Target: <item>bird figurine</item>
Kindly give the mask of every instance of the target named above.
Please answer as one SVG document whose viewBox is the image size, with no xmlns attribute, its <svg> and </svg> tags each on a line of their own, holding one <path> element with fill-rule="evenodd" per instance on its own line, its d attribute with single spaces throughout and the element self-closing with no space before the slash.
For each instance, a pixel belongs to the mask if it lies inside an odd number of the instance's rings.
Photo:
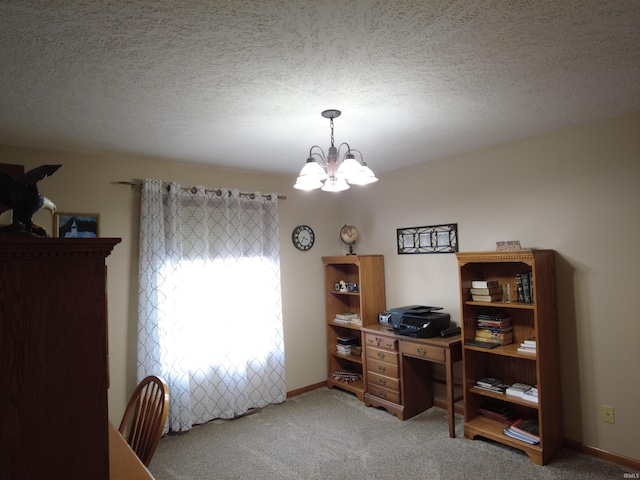
<svg viewBox="0 0 640 480">
<path fill-rule="evenodd" d="M 37 182 L 55 173 L 62 165 L 42 165 L 14 178 L 6 172 L 0 172 L 0 204 L 13 211 L 13 224 L 0 228 L 0 235 L 13 236 L 19 236 L 23 235 L 41 237 L 48 237 L 46 230 L 33 222 L 33 215 L 42 208 L 49 209 L 53 215 L 56 208 L 55 204 L 38 191 Z"/>
</svg>

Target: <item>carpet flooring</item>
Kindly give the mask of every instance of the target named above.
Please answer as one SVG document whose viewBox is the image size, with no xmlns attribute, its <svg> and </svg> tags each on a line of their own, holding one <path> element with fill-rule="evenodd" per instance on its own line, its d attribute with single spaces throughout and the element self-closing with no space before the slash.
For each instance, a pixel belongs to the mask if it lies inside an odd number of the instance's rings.
<svg viewBox="0 0 640 480">
<path fill-rule="evenodd" d="M 629 470 L 615 464 L 565 448 L 546 466 L 535 466 L 523 452 L 486 440 L 468 440 L 463 438 L 462 416 L 456 415 L 456 438 L 449 438 L 446 410 L 433 408 L 409 420 L 401 421 L 384 410 L 367 407 L 355 397 L 338 389 L 322 388 L 293 397 L 278 405 L 272 405 L 233 420 L 217 420 L 195 427 L 188 433 L 163 437 L 149 467 L 156 480 L 309 480 L 342 479 L 346 480 L 433 479 L 505 480 L 522 479 L 556 480 L 578 478 L 585 480 L 622 479 Z"/>
</svg>

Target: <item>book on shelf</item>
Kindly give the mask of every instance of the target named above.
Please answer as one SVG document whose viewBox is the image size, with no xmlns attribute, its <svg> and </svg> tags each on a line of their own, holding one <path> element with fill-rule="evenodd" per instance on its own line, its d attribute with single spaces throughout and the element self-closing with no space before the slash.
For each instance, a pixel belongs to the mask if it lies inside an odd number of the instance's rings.
<svg viewBox="0 0 640 480">
<path fill-rule="evenodd" d="M 515 396 L 522 397 L 523 392 L 530 389 L 533 386 L 528 384 L 516 382 L 507 388 L 506 391 L 507 394 Z"/>
<path fill-rule="evenodd" d="M 509 425 L 518 418 L 517 417 L 514 412 L 505 405 L 500 402 L 494 401 L 486 401 L 488 402 L 483 402 L 479 408 L 480 415 L 495 420 L 504 424 Z"/>
<path fill-rule="evenodd" d="M 506 332 L 501 332 L 489 329 L 480 328 L 476 330 L 476 338 L 482 338 L 500 340 L 500 341 L 509 340 L 513 341 L 513 332 L 510 331 Z"/>
<path fill-rule="evenodd" d="M 336 317 L 333 321 L 336 323 L 340 323 L 347 324 L 351 323 L 351 320 L 349 319 L 344 319 Z"/>
<path fill-rule="evenodd" d="M 497 329 L 507 328 L 511 328 L 511 319 L 506 319 L 497 321 L 478 319 L 477 324 L 478 326 L 490 328 L 493 327 Z"/>
<path fill-rule="evenodd" d="M 518 352 L 527 354 L 531 354 L 535 355 L 537 352 L 537 351 L 536 347 L 525 346 L 521 345 L 521 346 L 517 348 L 517 350 Z"/>
<path fill-rule="evenodd" d="M 470 294 L 473 295 L 493 295 L 498 294 L 502 295 L 502 288 L 498 286 L 499 287 L 483 288 L 471 288 L 470 290 Z"/>
<path fill-rule="evenodd" d="M 492 320 L 496 320 L 509 317 L 509 313 L 505 311 L 500 310 L 500 311 L 492 309 L 489 311 L 490 310 L 485 310 L 477 314 L 477 318 L 482 318 Z"/>
<path fill-rule="evenodd" d="M 498 317 L 491 318 L 485 315 L 477 315 L 476 320 L 477 324 L 477 328 L 486 329 L 490 329 L 502 331 L 511 331 L 512 329 L 511 321 L 510 317 L 496 318 Z"/>
<path fill-rule="evenodd" d="M 494 342 L 481 341 L 477 340 L 471 340 L 469 341 L 465 341 L 465 345 L 478 347 L 482 348 L 491 349 L 496 347 L 500 345 Z"/>
<path fill-rule="evenodd" d="M 536 341 L 535 337 L 531 337 L 531 338 L 525 340 L 520 344 L 524 347 L 527 346 L 535 348 L 536 346 Z"/>
<path fill-rule="evenodd" d="M 510 316 L 494 316 L 482 314 L 478 314 L 476 317 L 477 321 L 490 322 L 501 324 L 505 323 L 509 323 L 512 321 L 511 320 Z"/>
<path fill-rule="evenodd" d="M 502 383 L 502 379 L 498 378 L 490 377 L 482 377 L 476 381 L 476 385 L 483 386 L 491 386 L 496 385 Z"/>
<path fill-rule="evenodd" d="M 511 425 L 503 430 L 503 433 L 508 436 L 516 439 L 533 445 L 537 445 L 540 443 L 539 439 L 537 440 L 534 439 L 524 435 L 516 431 L 511 429 Z"/>
<path fill-rule="evenodd" d="M 478 322 L 476 330 L 484 330 L 495 333 L 512 333 L 513 329 L 510 324 L 506 325 L 495 325 L 487 324 L 483 322 Z"/>
<path fill-rule="evenodd" d="M 349 335 L 344 335 L 346 336 L 338 336 L 337 339 L 337 343 L 341 345 L 355 345 L 359 342 L 358 341 L 357 337 Z"/>
<path fill-rule="evenodd" d="M 496 393 L 501 393 L 501 394 L 505 393 L 505 392 L 508 387 L 508 385 L 503 383 L 498 383 L 498 384 L 487 386 L 476 384 L 475 386 L 478 388 Z"/>
<path fill-rule="evenodd" d="M 510 323 L 506 324 L 493 323 L 483 322 L 478 322 L 476 329 L 484 330 L 488 330 L 500 333 L 512 332 L 513 329 Z"/>
<path fill-rule="evenodd" d="M 496 280 L 472 280 L 471 288 L 492 288 L 499 287 L 499 282 Z"/>
<path fill-rule="evenodd" d="M 497 302 L 502 301 L 503 297 L 502 293 L 497 293 L 499 294 L 479 295 L 472 294 L 471 297 L 473 301 L 484 302 Z"/>
<path fill-rule="evenodd" d="M 476 335 L 474 339 L 475 341 L 491 343 L 497 345 L 508 345 L 513 343 L 513 338 L 507 338 L 503 340 L 502 340 L 495 338 L 480 337 Z"/>
<path fill-rule="evenodd" d="M 521 274 L 521 275 L 523 287 L 524 303 L 528 304 L 532 303 L 530 287 L 531 285 L 531 281 L 530 274 L 528 273 Z"/>
<path fill-rule="evenodd" d="M 512 423 L 509 428 L 513 431 L 530 438 L 538 441 L 540 440 L 539 435 L 539 425 L 537 419 L 527 418 L 519 418 Z"/>
<path fill-rule="evenodd" d="M 349 345 L 345 345 L 337 344 L 336 347 L 336 352 L 343 355 L 350 355 L 351 353 L 351 346 Z"/>
<path fill-rule="evenodd" d="M 336 313 L 335 318 L 338 319 L 347 320 L 351 320 L 355 318 L 359 318 L 359 314 L 352 312 L 346 312 L 342 313 Z"/>
<path fill-rule="evenodd" d="M 516 274 L 515 278 L 516 282 L 516 289 L 518 301 L 520 303 L 524 303 L 524 292 L 521 274 Z"/>
<path fill-rule="evenodd" d="M 532 402 L 538 403 L 538 391 L 536 387 L 532 387 L 522 393 L 522 398 L 525 400 Z"/>
</svg>

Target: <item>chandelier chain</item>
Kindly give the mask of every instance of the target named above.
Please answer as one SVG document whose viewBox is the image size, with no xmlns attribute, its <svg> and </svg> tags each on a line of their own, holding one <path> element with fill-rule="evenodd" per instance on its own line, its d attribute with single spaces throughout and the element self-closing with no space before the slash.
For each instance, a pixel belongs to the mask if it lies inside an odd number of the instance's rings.
<svg viewBox="0 0 640 480">
<path fill-rule="evenodd" d="M 333 118 L 330 118 L 330 122 L 331 136 L 331 146 L 334 146 L 334 127 Z"/>
</svg>

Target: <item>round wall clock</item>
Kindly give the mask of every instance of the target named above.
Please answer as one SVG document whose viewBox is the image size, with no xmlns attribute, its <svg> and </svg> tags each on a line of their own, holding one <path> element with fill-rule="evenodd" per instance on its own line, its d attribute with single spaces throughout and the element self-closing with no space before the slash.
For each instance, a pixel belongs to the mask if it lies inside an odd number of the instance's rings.
<svg viewBox="0 0 640 480">
<path fill-rule="evenodd" d="M 295 227 L 292 233 L 292 241 L 294 246 L 298 249 L 302 251 L 306 251 L 310 249 L 313 245 L 315 240 L 315 236 L 313 231 L 310 226 L 304 225 L 300 225 Z"/>
</svg>

